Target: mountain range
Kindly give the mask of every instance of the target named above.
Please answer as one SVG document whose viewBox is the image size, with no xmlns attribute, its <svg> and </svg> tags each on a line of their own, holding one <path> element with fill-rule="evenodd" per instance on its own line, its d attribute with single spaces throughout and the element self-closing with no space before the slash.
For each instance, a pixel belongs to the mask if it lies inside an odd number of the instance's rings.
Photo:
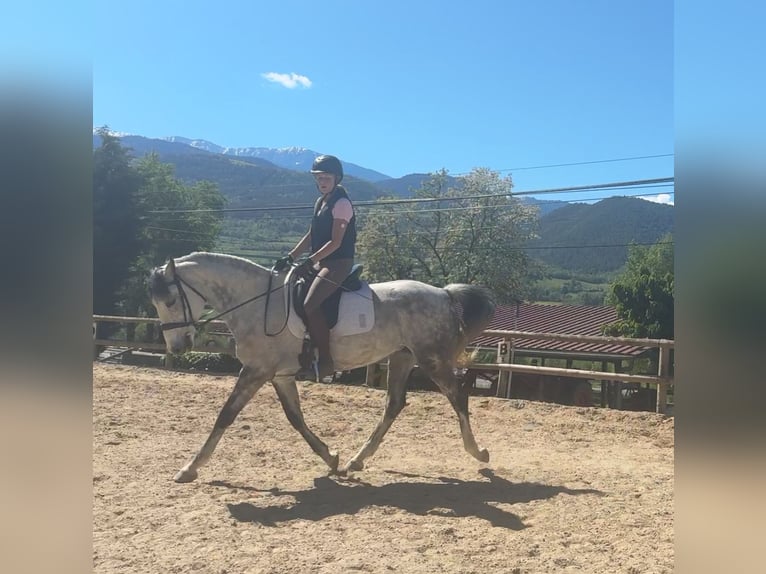
<svg viewBox="0 0 766 574">
<path fill-rule="evenodd" d="M 121 143 L 137 158 L 154 151 L 163 162 L 174 165 L 176 176 L 186 182 L 205 180 L 215 182 L 227 200 L 229 209 L 278 205 L 311 205 L 316 197 L 316 188 L 309 171 L 317 152 L 299 147 L 273 149 L 264 147 L 226 148 L 204 140 L 195 140 L 178 136 L 156 139 L 136 135 L 120 134 Z M 591 204 L 544 200 L 523 197 L 521 201 L 537 206 L 540 214 L 539 239 L 530 243 L 530 255 L 556 268 L 587 273 L 614 272 L 626 261 L 629 242 L 653 243 L 673 230 L 674 207 L 627 197 L 614 197 Z M 357 200 L 372 200 L 385 196 L 408 197 L 430 178 L 429 174 L 410 174 L 400 178 L 391 178 L 374 170 L 343 161 L 345 175 L 344 182 Z M 100 138 L 94 131 L 93 142 L 94 148 L 100 145 Z M 450 177 L 449 185 L 459 186 L 459 179 Z"/>
<path fill-rule="evenodd" d="M 611 272 L 621 267 L 626 261 L 630 244 L 652 244 L 674 230 L 674 206 L 655 203 L 632 197 L 611 197 L 592 204 L 575 203 L 567 204 L 540 217 L 539 238 L 529 243 L 530 254 L 554 267 L 589 274 L 598 274 Z"/>
<path fill-rule="evenodd" d="M 320 154 L 307 148 L 299 147 L 274 148 L 260 147 L 243 147 L 235 148 L 223 147 L 205 140 L 193 140 L 177 136 L 165 138 L 169 142 L 185 144 L 192 147 L 213 153 L 238 157 L 263 159 L 280 167 L 301 172 L 309 171 L 315 158 Z M 359 179 L 375 182 L 391 179 L 390 177 L 374 170 L 362 167 L 352 163 L 343 161 L 344 172 Z"/>
</svg>

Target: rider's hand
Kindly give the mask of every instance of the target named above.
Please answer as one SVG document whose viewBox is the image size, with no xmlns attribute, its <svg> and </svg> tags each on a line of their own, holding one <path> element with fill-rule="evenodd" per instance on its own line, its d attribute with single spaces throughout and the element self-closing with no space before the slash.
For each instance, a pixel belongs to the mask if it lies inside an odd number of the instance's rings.
<svg viewBox="0 0 766 574">
<path fill-rule="evenodd" d="M 284 270 L 293 263 L 293 259 L 291 255 L 287 255 L 276 260 L 274 264 L 273 269 L 279 272 Z"/>
<path fill-rule="evenodd" d="M 306 258 L 306 259 L 300 262 L 295 268 L 295 272 L 298 277 L 305 277 L 303 278 L 313 277 L 316 273 L 313 262 L 310 258 Z"/>
</svg>

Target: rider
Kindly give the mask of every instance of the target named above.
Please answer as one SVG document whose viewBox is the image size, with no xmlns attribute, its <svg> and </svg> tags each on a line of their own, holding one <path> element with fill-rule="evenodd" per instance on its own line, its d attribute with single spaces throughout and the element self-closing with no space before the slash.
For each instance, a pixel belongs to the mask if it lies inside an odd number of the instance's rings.
<svg viewBox="0 0 766 574">
<path fill-rule="evenodd" d="M 309 287 L 304 305 L 310 338 L 317 347 L 319 355 L 318 370 L 320 379 L 333 374 L 335 370 L 329 343 L 329 329 L 321 305 L 340 285 L 350 272 L 355 254 L 356 230 L 354 210 L 346 190 L 340 183 L 343 178 L 343 168 L 338 158 L 331 155 L 320 155 L 314 160 L 311 170 L 321 196 L 315 204 L 313 218 L 309 230 L 288 255 L 277 260 L 274 268 L 281 271 L 298 256 L 307 251 L 309 255 L 303 266 L 317 270 L 317 274 Z M 295 375 L 298 380 L 314 379 L 315 373 L 310 370 L 302 369 Z"/>
</svg>

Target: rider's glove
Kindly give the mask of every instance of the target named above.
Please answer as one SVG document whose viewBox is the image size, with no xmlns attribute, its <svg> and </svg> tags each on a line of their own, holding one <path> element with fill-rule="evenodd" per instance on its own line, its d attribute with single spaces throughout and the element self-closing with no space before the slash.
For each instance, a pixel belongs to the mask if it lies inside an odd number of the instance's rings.
<svg viewBox="0 0 766 574">
<path fill-rule="evenodd" d="M 306 258 L 306 259 L 302 261 L 296 266 L 295 271 L 297 277 L 308 278 L 312 278 L 316 273 L 313 262 L 310 258 Z"/>
<path fill-rule="evenodd" d="M 293 257 L 289 254 L 276 260 L 273 267 L 274 271 L 280 272 L 284 270 L 294 262 Z"/>
</svg>

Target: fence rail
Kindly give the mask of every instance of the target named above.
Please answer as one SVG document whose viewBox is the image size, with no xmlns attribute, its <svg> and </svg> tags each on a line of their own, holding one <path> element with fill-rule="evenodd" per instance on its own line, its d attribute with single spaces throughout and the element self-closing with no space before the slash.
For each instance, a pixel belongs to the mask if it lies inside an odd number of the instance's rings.
<svg viewBox="0 0 766 574">
<path fill-rule="evenodd" d="M 489 371 L 494 370 L 500 372 L 500 383 L 504 383 L 505 395 L 510 396 L 509 376 L 511 372 L 572 377 L 593 380 L 627 382 L 657 385 L 656 413 L 664 413 L 667 406 L 667 391 L 669 386 L 673 384 L 673 378 L 670 373 L 671 352 L 674 348 L 674 340 L 577 335 L 498 330 L 485 330 L 481 336 L 497 337 L 503 339 L 497 346 L 497 362 L 491 363 L 471 362 L 466 368 Z M 509 361 L 515 339 L 526 339 L 628 346 L 659 350 L 658 375 L 642 375 L 613 372 L 516 364 Z M 165 345 L 160 342 L 144 342 L 97 338 L 97 323 L 150 324 L 159 324 L 160 320 L 156 318 L 124 317 L 104 315 L 94 315 L 94 345 L 127 347 L 133 349 L 165 351 Z M 198 345 L 193 350 L 205 352 L 232 353 L 232 347 L 225 348 L 215 345 Z M 207 325 L 221 331 L 213 334 L 232 337 L 224 321 L 212 321 Z"/>
<path fill-rule="evenodd" d="M 508 376 L 512 372 L 553 375 L 605 381 L 631 382 L 656 385 L 657 393 L 655 409 L 656 413 L 665 413 L 667 406 L 667 389 L 673 382 L 670 372 L 671 352 L 674 348 L 674 340 L 663 339 L 635 338 L 528 332 L 521 331 L 487 330 L 481 335 L 502 338 L 502 342 L 497 345 L 497 363 L 471 363 L 468 368 L 491 370 L 497 370 L 501 373 L 500 382 L 505 388 L 507 397 L 510 391 Z M 515 339 L 540 340 L 625 346 L 659 350 L 658 370 L 657 375 L 641 375 L 603 371 L 522 365 L 511 363 L 509 360 Z"/>
</svg>

